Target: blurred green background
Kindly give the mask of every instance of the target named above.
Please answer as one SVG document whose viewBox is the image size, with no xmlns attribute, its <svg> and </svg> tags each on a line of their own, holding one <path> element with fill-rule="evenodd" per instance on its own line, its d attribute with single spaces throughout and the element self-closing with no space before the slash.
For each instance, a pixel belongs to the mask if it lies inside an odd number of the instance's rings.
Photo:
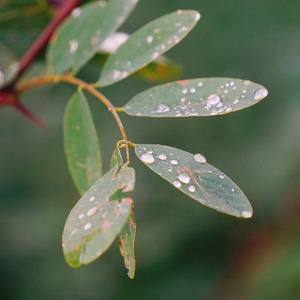
<svg viewBox="0 0 300 300">
<path fill-rule="evenodd" d="M 62 118 L 65 104 L 74 91 L 73 87 L 64 85 L 39 88 L 23 96 L 24 103 L 49 124 L 49 130 L 43 131 L 31 124 L 10 108 L 0 109 L 0 286 L 1 299 L 222 299 L 300 299 L 300 193 L 299 177 L 300 155 L 300 56 L 300 2 L 291 0 L 218 0 L 140 0 L 138 7 L 123 27 L 123 31 L 132 32 L 150 20 L 178 9 L 195 9 L 201 11 L 202 19 L 186 39 L 166 54 L 184 67 L 180 78 L 215 77 L 228 77 L 248 79 L 263 85 L 269 90 L 269 97 L 257 105 L 236 113 L 207 118 L 161 119 L 135 118 L 121 115 L 131 141 L 138 143 L 157 143 L 172 146 L 193 153 L 203 153 L 209 162 L 233 179 L 247 195 L 254 208 L 254 217 L 248 220 L 238 219 L 218 213 L 199 204 L 173 188 L 134 158 L 132 164 L 138 176 L 134 194 L 137 228 L 136 252 L 137 266 L 136 278 L 132 281 L 127 277 L 116 241 L 100 259 L 90 265 L 74 270 L 64 263 L 61 246 L 61 235 L 67 215 L 79 198 L 67 171 L 62 142 Z M 18 13 L 0 22 L 0 40 L 19 58 L 50 18 L 44 7 L 36 13 L 22 6 L 43 1 L 33 0 L 28 1 L 14 0 Z M 89 97 L 100 139 L 106 172 L 117 140 L 121 138 L 113 119 L 102 104 Z M 154 84 L 135 78 L 129 78 L 112 87 L 103 89 L 103 93 L 117 106 L 122 106 L 134 95 Z M 79 75 L 87 81 L 96 81 L 100 71 L 96 66 L 89 65 Z M 0 17 L 5 16 L 5 0 L 0 1 Z"/>
</svg>

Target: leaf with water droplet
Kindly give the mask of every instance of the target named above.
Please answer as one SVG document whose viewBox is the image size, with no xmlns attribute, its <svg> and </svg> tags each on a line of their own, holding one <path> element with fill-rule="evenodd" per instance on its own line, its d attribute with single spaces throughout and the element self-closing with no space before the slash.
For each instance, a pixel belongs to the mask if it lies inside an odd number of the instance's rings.
<svg viewBox="0 0 300 300">
<path fill-rule="evenodd" d="M 130 115 L 136 116 L 153 117 L 181 117 L 221 115 L 240 110 L 255 104 L 266 97 L 268 92 L 263 86 L 246 80 L 227 78 L 204 78 L 200 79 L 183 80 L 169 83 L 157 86 L 142 92 L 129 101 L 125 106 L 125 112 Z"/>
<path fill-rule="evenodd" d="M 190 31 L 193 28 L 200 18 L 200 14 L 196 11 L 178 11 L 159 18 L 147 24 L 131 35 L 127 41 L 113 54 L 109 57 L 105 64 L 100 78 L 98 82 L 99 86 L 105 86 L 110 85 L 127 77 L 156 59 L 182 40 Z"/>
<path fill-rule="evenodd" d="M 146 144 L 140 144 L 135 146 L 135 151 L 138 158 L 148 166 L 152 170 L 181 191 L 202 204 L 223 213 L 243 218 L 250 218 L 253 213 L 251 205 L 239 187 L 229 178 L 216 168 L 207 163 L 203 155 L 199 154 L 194 155 L 178 149 L 166 146 Z M 160 159 L 163 157 L 168 159 Z"/>
<path fill-rule="evenodd" d="M 78 202 L 72 210 L 69 215 L 64 228 L 63 237 L 63 250 L 66 262 L 71 266 L 76 268 L 83 264 L 88 264 L 101 256 L 103 252 L 107 250 L 119 234 L 130 216 L 132 202 L 132 198 L 123 198 L 119 201 L 113 199 L 114 194 L 119 192 L 120 190 L 124 193 L 132 191 L 134 187 L 135 179 L 135 173 L 133 169 L 124 165 L 117 174 L 118 169 L 117 165 L 96 182 L 84 195 Z"/>
<path fill-rule="evenodd" d="M 99 47 L 107 37 L 121 26 L 136 5 L 139 0 L 110 0 L 109 2 L 103 1 L 99 1 L 87 4 L 75 9 L 70 17 L 62 25 L 55 34 L 51 43 L 48 49 L 47 56 L 49 71 L 55 74 L 64 73 L 70 70 L 76 72 L 82 68 L 92 57 L 98 50 Z"/>
<path fill-rule="evenodd" d="M 4 87 L 13 81 L 16 77 L 18 73 L 19 69 L 19 65 L 10 52 L 1 42 L 0 45 L 0 54 L 1 52 L 0 59 L 0 88 Z"/>
<path fill-rule="evenodd" d="M 119 235 L 119 245 L 121 254 L 123 257 L 125 266 L 128 270 L 128 275 L 132 280 L 135 274 L 136 264 L 134 248 L 136 233 L 136 223 L 134 211 L 134 203 L 132 203 L 131 211 L 129 217 L 126 221 Z M 113 169 L 116 165 L 119 171 L 124 164 L 120 151 L 117 146 L 112 156 L 110 167 Z M 118 191 L 114 196 L 114 200 L 121 202 L 122 198 L 127 198 L 131 197 L 129 192 L 123 193 L 122 191 Z"/>
<path fill-rule="evenodd" d="M 68 102 L 64 116 L 63 128 L 65 153 L 69 169 L 74 183 L 81 196 L 102 176 L 102 165 L 100 148 L 97 134 L 89 107 L 88 103 L 82 91 L 77 91 Z"/>
</svg>

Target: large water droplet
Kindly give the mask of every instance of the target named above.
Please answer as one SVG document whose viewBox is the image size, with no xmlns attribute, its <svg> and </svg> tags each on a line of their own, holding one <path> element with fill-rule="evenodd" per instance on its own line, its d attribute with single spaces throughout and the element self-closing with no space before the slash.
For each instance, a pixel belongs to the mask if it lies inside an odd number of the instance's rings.
<svg viewBox="0 0 300 300">
<path fill-rule="evenodd" d="M 173 160 L 175 159 L 171 160 L 170 159 L 170 163 L 173 165 L 178 165 L 179 164 L 178 160 Z"/>
<path fill-rule="evenodd" d="M 155 160 L 153 155 L 148 153 L 145 153 L 141 155 L 140 158 L 143 162 L 147 164 L 151 164 L 154 163 Z"/>
<path fill-rule="evenodd" d="M 254 95 L 254 99 L 257 101 L 264 99 L 268 94 L 268 92 L 265 88 L 261 88 L 257 90 Z"/>
<path fill-rule="evenodd" d="M 196 186 L 193 185 L 189 186 L 188 190 L 193 193 L 194 191 L 195 193 L 195 187 Z"/>
<path fill-rule="evenodd" d="M 97 213 L 98 209 L 98 207 L 96 206 L 92 208 L 87 212 L 87 216 L 90 216 L 88 217 L 92 216 Z"/>
<path fill-rule="evenodd" d="M 167 159 L 167 155 L 163 153 L 162 153 L 158 155 L 157 154 L 157 158 L 164 161 L 165 160 Z"/>
<path fill-rule="evenodd" d="M 245 218 L 251 218 L 252 216 L 252 212 L 250 211 L 243 211 L 241 214 L 242 217 Z"/>
<path fill-rule="evenodd" d="M 215 94 L 211 94 L 213 95 L 210 95 L 207 99 L 206 103 L 208 107 L 210 107 L 218 104 L 218 102 L 219 104 L 221 100 L 219 96 Z"/>
<path fill-rule="evenodd" d="M 199 154 L 195 154 L 194 159 L 196 162 L 201 163 L 206 163 L 206 159 L 202 154 L 198 153 Z"/>
<path fill-rule="evenodd" d="M 190 178 L 187 174 L 183 173 L 178 176 L 179 181 L 181 181 L 183 183 L 188 184 L 190 182 Z"/>
<path fill-rule="evenodd" d="M 73 54 L 77 51 L 78 47 L 78 42 L 75 40 L 70 40 L 69 43 L 70 53 Z"/>
<path fill-rule="evenodd" d="M 92 224 L 90 223 L 86 223 L 88 224 L 85 224 L 84 228 L 85 230 L 89 230 L 92 226 Z"/>
<path fill-rule="evenodd" d="M 153 112 L 158 113 L 168 112 L 170 109 L 167 105 L 163 104 L 161 104 L 157 106 L 155 111 Z"/>
<path fill-rule="evenodd" d="M 173 185 L 178 188 L 181 187 L 181 183 L 179 181 L 175 181 L 174 180 Z"/>
<path fill-rule="evenodd" d="M 153 36 L 149 35 L 146 39 L 147 43 L 151 44 L 153 41 Z"/>
<path fill-rule="evenodd" d="M 72 16 L 75 18 L 79 17 L 81 14 L 81 9 L 78 7 L 76 8 L 72 11 Z"/>
<path fill-rule="evenodd" d="M 200 20 L 201 16 L 200 13 L 198 13 L 194 15 L 194 20 L 196 21 Z"/>
<path fill-rule="evenodd" d="M 196 89 L 193 87 L 191 88 L 190 89 L 190 93 L 196 93 Z"/>
</svg>

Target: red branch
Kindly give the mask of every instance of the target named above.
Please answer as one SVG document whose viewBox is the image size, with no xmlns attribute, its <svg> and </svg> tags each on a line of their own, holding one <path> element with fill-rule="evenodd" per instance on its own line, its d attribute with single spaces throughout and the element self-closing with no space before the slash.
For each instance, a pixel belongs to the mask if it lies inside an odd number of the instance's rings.
<svg viewBox="0 0 300 300">
<path fill-rule="evenodd" d="M 14 82 L 15 83 L 21 76 L 44 47 L 47 45 L 53 33 L 64 19 L 69 15 L 72 11 L 82 0 L 70 0 L 65 2 L 55 17 L 51 22 L 44 30 L 23 57 L 20 62 L 20 66 L 19 73 L 17 77 Z"/>
</svg>

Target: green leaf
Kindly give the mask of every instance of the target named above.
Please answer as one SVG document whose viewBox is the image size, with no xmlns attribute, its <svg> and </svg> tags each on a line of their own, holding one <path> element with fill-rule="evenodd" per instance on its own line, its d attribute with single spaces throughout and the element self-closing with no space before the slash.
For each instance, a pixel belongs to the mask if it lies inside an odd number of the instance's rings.
<svg viewBox="0 0 300 300">
<path fill-rule="evenodd" d="M 130 115 L 136 116 L 157 117 L 177 117 L 206 116 L 221 115 L 240 110 L 255 104 L 267 96 L 268 92 L 263 86 L 246 80 L 227 78 L 205 78 L 203 79 L 182 80 L 157 86 L 147 90 L 137 95 L 126 104 L 125 108 L 125 112 Z"/>
<path fill-rule="evenodd" d="M 207 163 L 205 157 L 200 154 L 193 155 L 187 152 L 175 148 L 159 145 L 141 144 L 135 146 L 135 151 L 138 158 L 148 166 L 152 170 L 181 191 L 202 204 L 221 212 L 238 217 L 247 218 L 251 217 L 253 213 L 251 205 L 239 187 L 220 171 Z"/>
<path fill-rule="evenodd" d="M 139 0 L 110 0 L 109 2 L 101 1 L 86 4 L 81 7 L 74 10 L 71 17 L 61 26 L 49 47 L 47 55 L 49 66 L 49 71 L 55 74 L 64 73 L 70 70 L 76 72 L 82 68 L 92 57 L 97 51 L 102 42 L 113 32 L 119 28 L 136 5 Z"/>
<path fill-rule="evenodd" d="M 96 131 L 87 101 L 82 91 L 77 91 L 70 100 L 65 109 L 63 130 L 64 134 L 64 142 L 65 152 L 69 169 L 74 183 L 80 194 L 83 195 L 102 175 L 102 165 L 100 148 Z"/>
<path fill-rule="evenodd" d="M 124 258 L 124 263 L 128 271 L 128 275 L 132 280 L 135 274 L 136 264 L 134 248 L 136 233 L 136 223 L 135 216 L 133 208 L 134 204 L 132 204 L 130 215 L 122 229 L 119 235 L 119 245 L 121 254 Z M 124 164 L 120 151 L 117 146 L 112 156 L 111 163 L 111 168 L 117 166 L 119 171 Z M 129 198 L 131 193 L 124 193 L 120 191 L 114 195 L 114 199 L 120 202 L 122 201 L 122 198 Z"/>
<path fill-rule="evenodd" d="M 7 48 L 1 43 L 0 44 L 0 88 L 3 88 L 15 79 L 18 73 L 19 67 L 19 65 L 17 61 L 15 61 L 13 57 Z"/>
<path fill-rule="evenodd" d="M 157 19 L 147 24 L 131 35 L 127 41 L 118 49 L 116 53 L 111 55 L 105 64 L 100 78 L 98 82 L 99 86 L 105 86 L 110 85 L 127 77 L 131 74 L 153 61 L 160 55 L 167 51 L 182 40 L 190 31 L 193 28 L 200 18 L 200 14 L 196 11 L 184 11 L 180 10 Z"/>
<path fill-rule="evenodd" d="M 135 170 L 124 165 L 117 175 L 117 167 L 113 168 L 93 185 L 79 201 L 72 210 L 65 224 L 63 235 L 63 249 L 66 262 L 71 266 L 76 268 L 83 264 L 87 264 L 98 258 L 102 253 L 108 249 L 116 237 L 120 232 L 129 216 L 132 204 L 132 198 L 122 198 L 121 202 L 112 199 L 111 197 L 120 190 L 125 193 L 133 190 L 135 181 Z"/>
<path fill-rule="evenodd" d="M 135 73 L 135 76 L 151 82 L 158 81 L 163 81 L 170 80 L 176 77 L 180 74 L 181 70 L 180 66 L 169 58 L 163 56 L 159 56 L 158 58 L 146 66 Z M 99 55 L 96 55 L 92 61 L 92 63 L 101 67 L 103 66 L 108 55 L 116 52 L 118 48 L 128 40 L 129 34 L 122 32 L 115 32 L 108 37 L 101 45 L 99 49 Z"/>
</svg>

